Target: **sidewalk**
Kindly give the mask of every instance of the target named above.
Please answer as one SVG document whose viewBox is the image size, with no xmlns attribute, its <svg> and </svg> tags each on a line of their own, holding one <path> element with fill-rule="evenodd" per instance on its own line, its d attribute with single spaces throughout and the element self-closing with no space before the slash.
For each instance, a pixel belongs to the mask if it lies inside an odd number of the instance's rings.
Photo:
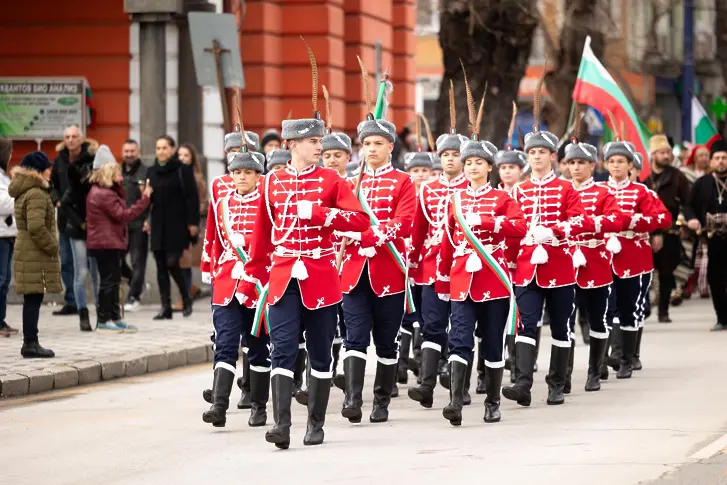
<svg viewBox="0 0 727 485">
<path fill-rule="evenodd" d="M 133 376 L 212 361 L 212 350 L 209 336 L 212 329 L 209 298 L 195 301 L 195 312 L 188 318 L 183 318 L 181 313 L 175 312 L 173 320 L 157 321 L 151 320 L 158 310 L 158 305 L 143 305 L 139 312 L 125 314 L 125 322 L 139 327 L 136 334 L 98 334 L 94 332 L 80 332 L 77 316 L 53 316 L 51 312 L 60 307 L 45 305 L 40 309 L 39 338 L 42 345 L 53 350 L 57 356 L 52 359 L 23 359 L 20 354 L 22 343 L 22 330 L 21 305 L 8 305 L 7 323 L 21 332 L 17 335 L 9 338 L 0 338 L 0 397 L 22 396 L 117 378 Z M 95 326 L 95 308 L 91 307 L 91 321 Z"/>
</svg>

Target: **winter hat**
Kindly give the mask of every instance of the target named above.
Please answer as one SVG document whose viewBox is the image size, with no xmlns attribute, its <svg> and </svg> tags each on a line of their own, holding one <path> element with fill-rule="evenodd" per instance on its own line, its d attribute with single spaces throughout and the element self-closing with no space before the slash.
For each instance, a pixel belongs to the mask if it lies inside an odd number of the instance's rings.
<svg viewBox="0 0 727 485">
<path fill-rule="evenodd" d="M 662 134 L 657 135 L 653 135 L 650 139 L 650 155 L 657 151 L 665 149 L 667 150 L 671 150 L 671 146 L 666 136 Z"/>
<path fill-rule="evenodd" d="M 356 162 L 349 162 L 346 166 L 346 172 L 348 177 L 352 177 L 357 175 L 360 167 L 360 164 Z"/>
<path fill-rule="evenodd" d="M 228 158 L 228 170 L 231 171 L 241 169 L 248 169 L 256 171 L 262 174 L 264 170 L 265 158 L 261 153 L 249 151 L 244 151 L 246 152 L 231 153 Z"/>
<path fill-rule="evenodd" d="M 286 165 L 289 160 L 291 160 L 291 152 L 286 149 L 282 148 L 280 149 L 275 149 L 270 151 L 266 154 L 267 166 L 266 164 L 267 171 L 271 171 L 273 166 L 280 165 Z"/>
<path fill-rule="evenodd" d="M 443 169 L 440 157 L 439 157 L 435 155 L 433 157 L 433 163 L 432 170 L 435 171 L 442 171 Z"/>
<path fill-rule="evenodd" d="M 619 141 L 608 142 L 603 148 L 604 159 L 607 160 L 613 156 L 618 155 L 626 157 L 629 161 L 634 162 L 636 150 L 635 146 L 631 143 L 618 140 Z"/>
<path fill-rule="evenodd" d="M 103 165 L 107 163 L 117 163 L 111 151 L 107 145 L 102 144 L 96 152 L 93 162 L 93 169 L 99 169 Z"/>
<path fill-rule="evenodd" d="M 39 151 L 35 151 L 26 155 L 22 160 L 20 164 L 21 167 L 32 170 L 42 173 L 53 166 L 52 164 L 44 152 Z"/>
<path fill-rule="evenodd" d="M 464 163 L 467 158 L 476 157 L 484 159 L 492 166 L 495 162 L 495 156 L 497 152 L 497 148 L 491 142 L 484 140 L 466 140 L 460 147 L 460 160 Z"/>
<path fill-rule="evenodd" d="M 282 141 L 282 139 L 277 131 L 273 129 L 266 132 L 263 136 L 260 145 L 261 150 L 271 141 L 278 141 L 280 144 Z"/>
<path fill-rule="evenodd" d="M 517 165 L 524 169 L 527 167 L 527 158 L 524 152 L 519 150 L 513 149 L 512 144 L 508 143 L 504 149 L 497 152 L 495 156 L 495 166 L 499 168 L 501 165 L 510 164 Z M 508 140 L 511 140 L 514 131 L 517 112 L 517 107 L 515 102 L 513 102 L 513 110 L 508 133 Z"/>
<path fill-rule="evenodd" d="M 636 152 L 637 153 L 634 153 L 633 167 L 638 170 L 642 170 L 643 161 L 643 157 L 640 153 Z"/>
<path fill-rule="evenodd" d="M 710 158 L 712 158 L 716 152 L 727 152 L 727 143 L 723 138 L 719 138 L 713 142 L 710 148 Z"/>
<path fill-rule="evenodd" d="M 486 87 L 476 117 L 473 99 L 465 72 L 464 76 L 465 86 L 467 97 L 467 101 L 471 135 L 471 139 L 462 142 L 459 149 L 460 153 L 460 160 L 464 164 L 467 158 L 476 157 L 486 160 L 490 165 L 494 165 L 494 157 L 498 150 L 493 143 L 485 140 L 480 140 L 479 135 L 485 99 L 487 92 Z M 453 93 L 453 89 L 450 85 L 450 93 Z M 450 110 L 450 118 L 453 114 Z"/>
<path fill-rule="evenodd" d="M 422 120 L 426 124 L 427 138 L 430 150 L 435 150 L 434 142 L 428 122 L 423 116 L 417 113 L 416 117 L 415 129 L 417 145 L 416 152 L 407 153 L 405 157 L 405 170 L 409 171 L 414 168 L 420 167 L 424 168 L 433 169 L 435 154 L 432 152 L 423 152 L 421 130 L 421 124 Z"/>
<path fill-rule="evenodd" d="M 581 143 L 576 141 L 568 144 L 565 149 L 565 160 L 572 160 L 579 159 L 588 161 L 593 163 L 597 163 L 597 158 L 598 152 L 595 146 L 587 143 Z"/>
<path fill-rule="evenodd" d="M 241 147 L 243 141 L 242 136 L 242 132 L 238 131 L 226 134 L 224 138 L 224 149 L 226 153 L 233 149 Z M 259 137 L 257 134 L 251 131 L 245 131 L 245 143 L 248 149 L 254 151 L 258 151 Z"/>
<path fill-rule="evenodd" d="M 524 140 L 525 144 L 524 151 L 526 153 L 533 148 L 544 148 L 549 150 L 555 154 L 558 150 L 558 138 L 553 133 L 546 131 L 542 131 L 539 126 L 541 110 L 541 92 L 546 72 L 547 60 L 546 60 L 541 77 L 537 85 L 533 95 L 533 112 L 534 118 L 533 131 L 525 135 Z"/>
<path fill-rule="evenodd" d="M 324 123 L 320 118 L 320 113 L 318 109 L 318 71 L 314 53 L 308 44 L 304 41 L 307 49 L 312 69 L 312 78 L 313 76 L 312 90 L 313 118 L 308 119 L 286 120 L 282 121 L 282 138 L 286 140 L 296 140 L 315 137 L 323 137 L 325 132 L 325 127 Z"/>
</svg>

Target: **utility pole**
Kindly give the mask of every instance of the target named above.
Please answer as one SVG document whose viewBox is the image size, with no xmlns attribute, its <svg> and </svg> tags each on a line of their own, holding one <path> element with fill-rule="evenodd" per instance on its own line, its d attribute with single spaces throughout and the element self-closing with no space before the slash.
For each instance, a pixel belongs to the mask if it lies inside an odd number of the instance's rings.
<svg viewBox="0 0 727 485">
<path fill-rule="evenodd" d="M 691 98 L 695 83 L 694 33 L 694 0 L 684 0 L 683 5 L 684 11 L 683 15 L 684 23 L 683 55 L 682 82 L 681 115 L 681 140 L 692 141 L 691 124 Z"/>
</svg>

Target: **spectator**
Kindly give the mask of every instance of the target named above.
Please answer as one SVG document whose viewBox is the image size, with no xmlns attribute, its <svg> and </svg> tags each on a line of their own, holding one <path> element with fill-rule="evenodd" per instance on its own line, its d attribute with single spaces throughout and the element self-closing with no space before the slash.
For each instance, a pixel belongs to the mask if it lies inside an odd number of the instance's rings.
<svg viewBox="0 0 727 485">
<path fill-rule="evenodd" d="M 199 236 L 199 198 L 192 168 L 183 164 L 179 159 L 176 149 L 175 141 L 169 135 L 158 137 L 156 144 L 156 157 L 154 165 L 148 169 L 148 178 L 153 189 L 149 221 L 145 223 L 146 229 L 151 231 L 151 246 L 157 266 L 157 275 L 162 307 L 154 320 L 172 319 L 170 275 L 175 281 L 183 300 L 183 315 L 186 317 L 192 314 L 192 302 L 186 287 L 182 270 L 178 264 L 183 252 L 191 243 L 196 243 Z"/>
<path fill-rule="evenodd" d="M 9 195 L 15 198 L 15 208 L 14 212 L 18 230 L 14 259 L 14 270 L 17 293 L 23 295 L 24 300 L 22 312 L 24 341 L 21 350 L 21 355 L 25 358 L 50 358 L 56 356 L 52 350 L 43 348 L 38 342 L 38 326 L 40 309 L 45 293 L 60 293 L 63 289 L 60 276 L 59 253 L 59 244 L 56 235 L 55 209 L 49 191 L 49 182 L 52 164 L 43 152 L 33 152 L 23 158 L 20 165 L 13 170 L 13 178 L 8 189 Z"/>
<path fill-rule="evenodd" d="M 15 239 L 17 235 L 17 229 L 14 216 L 14 200 L 8 193 L 8 188 L 11 181 L 7 174 L 8 165 L 12 155 L 12 143 L 10 139 L 0 138 L 0 335 L 5 336 L 16 335 L 18 331 L 8 325 L 6 321 L 7 295 L 11 278 L 11 269 Z"/>
<path fill-rule="evenodd" d="M 127 207 L 125 196 L 121 183 L 123 179 L 120 167 L 106 145 L 101 145 L 96 154 L 93 164 L 93 171 L 89 178 L 91 185 L 86 204 L 87 220 L 87 245 L 89 254 L 96 259 L 100 277 L 100 285 L 97 304 L 97 323 L 96 328 L 97 332 L 120 333 L 136 333 L 136 327 L 127 324 L 121 320 L 119 298 L 121 278 L 121 261 L 128 246 L 128 233 L 127 224 L 143 213 L 150 203 L 151 189 L 147 184 L 140 199 L 132 207 Z"/>
<path fill-rule="evenodd" d="M 686 176 L 690 183 L 694 183 L 701 176 L 709 173 L 710 157 L 710 151 L 705 145 L 696 145 L 693 148 L 684 164 L 680 169 Z"/>
<path fill-rule="evenodd" d="M 87 256 L 86 235 L 86 198 L 90 190 L 89 178 L 92 168 L 95 153 L 98 148 L 98 143 L 92 140 L 82 141 L 79 155 L 74 158 L 69 149 L 70 163 L 67 168 L 67 186 L 60 200 L 60 210 L 64 213 L 66 220 L 64 231 L 69 238 L 73 259 L 74 275 L 73 284 L 75 300 L 78 310 L 81 331 L 92 331 L 86 299 L 86 284 L 90 267 L 93 291 L 97 296 L 98 282 L 95 260 Z M 72 127 L 67 131 L 72 135 L 78 134 L 77 128 Z"/>
<path fill-rule="evenodd" d="M 268 130 L 263 136 L 261 141 L 262 153 L 266 154 L 271 151 L 277 149 L 281 148 L 282 139 L 279 134 L 276 130 Z"/>
<path fill-rule="evenodd" d="M 76 125 L 67 127 L 64 131 L 64 140 L 56 146 L 57 156 L 51 173 L 51 197 L 56 207 L 60 207 L 62 197 L 68 187 L 67 172 L 72 160 L 80 157 L 91 148 L 91 141 L 84 142 Z M 74 292 L 74 266 L 70 238 L 66 232 L 67 219 L 63 211 L 59 210 L 57 218 L 60 248 L 61 272 L 62 280 L 65 288 L 64 299 L 64 306 L 52 315 L 74 315 L 78 313 Z"/>
<path fill-rule="evenodd" d="M 128 247 L 122 262 L 122 276 L 129 281 L 129 288 L 127 301 L 124 309 L 129 312 L 133 312 L 139 309 L 141 297 L 145 286 L 145 277 L 149 242 L 147 233 L 143 231 L 143 224 L 148 216 L 148 208 L 142 214 L 128 223 Z M 123 162 L 122 167 L 122 186 L 126 195 L 126 203 L 129 208 L 142 198 L 142 192 L 146 184 L 147 176 L 147 167 L 141 162 L 138 142 L 132 139 L 125 141 L 122 147 Z M 125 258 L 126 254 L 130 255 L 131 266 L 128 265 Z"/>
<path fill-rule="evenodd" d="M 206 218 L 209 201 L 206 181 L 202 171 L 198 153 L 195 147 L 190 144 L 182 144 L 178 151 L 180 161 L 186 165 L 191 166 L 194 171 L 194 175 L 200 202 L 200 212 L 201 218 Z M 200 294 L 200 288 L 193 284 L 192 267 L 200 267 L 204 237 L 204 233 L 201 232 L 196 243 L 185 250 L 180 261 L 180 266 L 183 270 L 185 282 L 188 291 L 191 298 L 194 299 Z M 181 298 L 173 308 L 174 311 L 183 311 L 183 302 Z M 200 222 L 200 227 L 205 228 L 207 224 Z"/>
</svg>

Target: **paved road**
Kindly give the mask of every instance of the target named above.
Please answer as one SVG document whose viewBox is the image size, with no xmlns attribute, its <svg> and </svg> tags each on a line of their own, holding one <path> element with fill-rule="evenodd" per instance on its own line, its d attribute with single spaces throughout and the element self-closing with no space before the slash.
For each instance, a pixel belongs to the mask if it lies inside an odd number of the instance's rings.
<svg viewBox="0 0 727 485">
<path fill-rule="evenodd" d="M 657 485 L 725 483 L 723 455 L 693 466 L 701 451 L 727 432 L 727 388 L 724 384 L 727 333 L 708 333 L 713 320 L 707 303 L 695 301 L 673 311 L 674 325 L 648 324 L 641 353 L 645 368 L 629 381 L 608 380 L 599 394 L 582 392 L 587 355 L 582 344 L 577 348 L 575 390 L 564 406 L 545 406 L 544 370 L 536 373 L 535 401 L 529 409 L 505 402 L 501 424 L 483 424 L 481 399 L 466 409 L 462 428 L 452 428 L 440 415 L 447 395 L 439 390 L 433 410 L 423 410 L 404 397 L 393 400 L 390 423 L 350 425 L 338 413 L 343 398 L 338 390 L 333 391 L 327 419 L 325 445 L 313 448 L 303 447 L 304 409 L 294 403 L 292 448 L 280 452 L 264 442 L 264 430 L 246 427 L 247 412 L 230 411 L 227 428 L 216 430 L 200 421 L 205 406 L 199 392 L 212 381 L 209 366 L 199 366 L 0 402 L 0 443 L 2 484 L 84 484 L 133 485 L 173 483 L 177 485 L 251 480 L 273 484 L 365 484 L 389 482 L 426 484 L 469 483 L 474 479 L 491 483 L 580 485 L 653 483 Z M 727 442 L 708 448 L 717 455 Z M 546 351 L 538 364 L 546 369 Z M 371 375 L 365 399 L 370 403 Z"/>
</svg>

